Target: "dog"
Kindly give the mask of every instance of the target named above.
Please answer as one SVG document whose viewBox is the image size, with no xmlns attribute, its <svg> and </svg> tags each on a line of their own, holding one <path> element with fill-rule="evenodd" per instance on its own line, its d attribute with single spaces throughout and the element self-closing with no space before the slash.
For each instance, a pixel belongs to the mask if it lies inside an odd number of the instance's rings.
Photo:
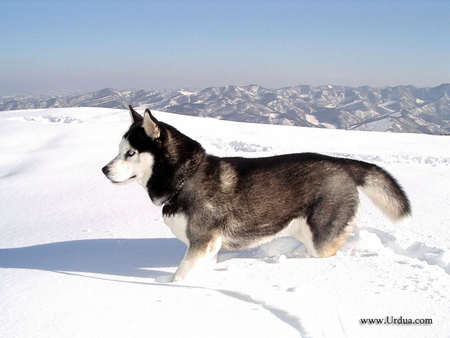
<svg viewBox="0 0 450 338">
<path fill-rule="evenodd" d="M 411 216 L 410 203 L 403 189 L 391 175 L 376 165 L 361 161 L 327 156 L 315 153 L 301 153 L 259 158 L 218 157 L 207 154 L 202 146 L 170 125 L 157 120 L 147 108 L 143 117 L 129 105 L 132 124 L 123 137 L 119 147 L 119 154 L 101 170 L 111 182 L 118 184 L 136 181 L 144 187 L 153 203 L 162 207 L 163 220 L 175 236 L 187 245 L 187 251 L 172 279 L 174 282 L 183 280 L 194 270 L 216 259 L 219 250 L 242 250 L 256 247 L 280 236 L 290 235 L 303 243 L 310 257 L 329 257 L 334 255 L 353 231 L 360 205 L 358 187 L 367 194 L 375 204 L 394 222 Z"/>
</svg>

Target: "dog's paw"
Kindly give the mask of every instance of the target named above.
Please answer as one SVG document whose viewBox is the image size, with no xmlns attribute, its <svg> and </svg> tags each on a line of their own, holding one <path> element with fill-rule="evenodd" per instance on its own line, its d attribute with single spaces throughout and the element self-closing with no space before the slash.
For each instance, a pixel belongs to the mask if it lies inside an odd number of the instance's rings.
<svg viewBox="0 0 450 338">
<path fill-rule="evenodd" d="M 171 282 L 180 282 L 184 280 L 186 276 L 183 276 L 180 274 L 175 273 L 172 277 L 170 281 Z"/>
<path fill-rule="evenodd" d="M 171 283 L 173 280 L 173 275 L 162 275 L 164 276 L 159 276 L 155 278 L 155 282 L 160 283 Z"/>
</svg>

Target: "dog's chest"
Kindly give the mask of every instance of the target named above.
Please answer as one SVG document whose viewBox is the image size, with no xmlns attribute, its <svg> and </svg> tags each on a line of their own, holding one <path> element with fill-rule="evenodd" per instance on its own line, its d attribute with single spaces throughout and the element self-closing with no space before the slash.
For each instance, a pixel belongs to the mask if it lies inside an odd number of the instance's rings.
<svg viewBox="0 0 450 338">
<path fill-rule="evenodd" d="M 182 213 L 176 213 L 176 214 L 168 216 L 163 216 L 164 221 L 166 225 L 170 228 L 173 234 L 181 241 L 187 245 L 189 245 L 189 241 L 186 234 L 187 224 L 187 217 Z"/>
</svg>

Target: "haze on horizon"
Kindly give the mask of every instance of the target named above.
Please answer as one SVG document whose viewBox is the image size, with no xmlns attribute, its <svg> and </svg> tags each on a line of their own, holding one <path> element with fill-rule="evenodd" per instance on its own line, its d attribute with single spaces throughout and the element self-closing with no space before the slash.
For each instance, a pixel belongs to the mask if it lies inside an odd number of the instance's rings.
<svg viewBox="0 0 450 338">
<path fill-rule="evenodd" d="M 231 1 L 144 1 L 132 0 L 100 1 L 8 1 L 0 0 L 0 40 L 2 47 L 0 55 L 0 95 L 19 93 L 39 93 L 51 91 L 89 91 L 109 87 L 120 89 L 135 88 L 179 88 L 183 87 L 204 88 L 212 86 L 257 84 L 269 88 L 276 88 L 304 84 L 312 85 L 383 86 L 412 85 L 419 87 L 430 87 L 450 82 L 450 1 L 426 0 L 388 0 L 360 1 L 356 0 L 294 1 L 287 0 Z"/>
</svg>

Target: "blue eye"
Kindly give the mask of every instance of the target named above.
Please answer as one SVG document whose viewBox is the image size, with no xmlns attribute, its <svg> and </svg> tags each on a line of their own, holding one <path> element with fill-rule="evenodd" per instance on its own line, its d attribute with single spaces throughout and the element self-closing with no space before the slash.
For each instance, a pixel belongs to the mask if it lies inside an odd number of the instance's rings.
<svg viewBox="0 0 450 338">
<path fill-rule="evenodd" d="M 127 151 L 126 155 L 127 157 L 131 157 L 135 155 L 135 151 L 131 150 Z"/>
</svg>

